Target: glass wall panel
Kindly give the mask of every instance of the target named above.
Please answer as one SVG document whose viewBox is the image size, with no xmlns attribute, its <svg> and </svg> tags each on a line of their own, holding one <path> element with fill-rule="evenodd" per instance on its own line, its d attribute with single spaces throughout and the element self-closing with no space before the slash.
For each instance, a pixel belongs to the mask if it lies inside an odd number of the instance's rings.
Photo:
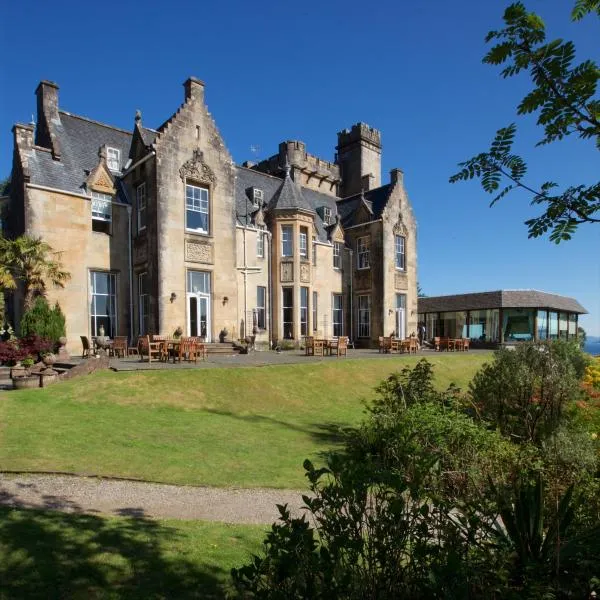
<svg viewBox="0 0 600 600">
<path fill-rule="evenodd" d="M 569 338 L 573 338 L 577 336 L 577 314 L 571 312 L 568 316 Z"/>
<path fill-rule="evenodd" d="M 566 313 L 559 313 L 559 337 L 562 339 L 567 339 L 568 335 L 568 317 Z"/>
<path fill-rule="evenodd" d="M 548 312 L 545 310 L 537 310 L 537 325 L 538 333 L 537 331 L 538 340 L 546 340 L 548 336 Z"/>
<path fill-rule="evenodd" d="M 440 337 L 440 322 L 438 317 L 438 313 L 427 313 L 425 319 L 425 339 L 431 340 L 435 337 Z"/>
<path fill-rule="evenodd" d="M 549 312 L 549 334 L 548 339 L 558 339 L 558 313 L 554 312 Z"/>
<path fill-rule="evenodd" d="M 455 312 L 446 312 L 440 313 L 440 335 L 443 337 L 458 338 L 466 337 L 467 333 L 467 315 L 466 311 L 459 311 Z"/>
<path fill-rule="evenodd" d="M 282 309 L 283 337 L 286 339 L 292 339 L 293 335 L 294 299 L 293 288 L 289 287 L 284 287 L 282 290 Z"/>
<path fill-rule="evenodd" d="M 534 316 L 536 311 L 533 309 L 503 309 L 503 322 L 504 342 L 517 341 L 523 341 L 532 340 L 534 335 Z"/>
<path fill-rule="evenodd" d="M 494 343 L 499 341 L 499 309 L 488 309 L 486 310 L 474 310 L 470 311 L 470 316 L 469 337 L 472 341 L 490 343 Z"/>
</svg>

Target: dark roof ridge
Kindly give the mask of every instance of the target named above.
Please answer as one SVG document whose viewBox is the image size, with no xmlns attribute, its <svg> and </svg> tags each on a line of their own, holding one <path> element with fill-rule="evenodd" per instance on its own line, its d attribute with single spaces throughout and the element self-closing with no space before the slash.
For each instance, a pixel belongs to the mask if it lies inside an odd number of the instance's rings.
<svg viewBox="0 0 600 600">
<path fill-rule="evenodd" d="M 132 135 L 131 131 L 127 130 L 95 120 L 81 115 L 77 115 L 64 110 L 60 109 L 58 114 L 64 114 L 68 116 L 108 128 L 130 135 Z"/>
<path fill-rule="evenodd" d="M 376 188 L 373 188 L 369 190 L 364 190 L 360 192 L 353 195 L 340 198 L 336 198 L 336 202 L 342 202 L 358 198 L 363 194 L 369 194 L 376 191 L 381 190 L 384 188 L 391 186 L 391 182 L 380 186 Z"/>
<path fill-rule="evenodd" d="M 236 168 L 243 169 L 246 171 L 248 171 L 262 176 L 271 178 L 282 182 L 282 178 L 259 171 L 255 169 L 235 164 Z"/>
</svg>

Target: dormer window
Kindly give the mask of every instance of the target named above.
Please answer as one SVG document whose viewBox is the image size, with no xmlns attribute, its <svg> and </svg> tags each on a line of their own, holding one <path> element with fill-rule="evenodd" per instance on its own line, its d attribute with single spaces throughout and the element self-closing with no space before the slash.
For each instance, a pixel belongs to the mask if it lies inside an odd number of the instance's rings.
<svg viewBox="0 0 600 600">
<path fill-rule="evenodd" d="M 92 230 L 98 232 L 109 234 L 111 233 L 112 211 L 112 195 L 92 191 L 91 193 L 92 201 Z"/>
<path fill-rule="evenodd" d="M 115 148 L 107 147 L 107 164 L 108 168 L 112 171 L 120 171 L 120 150 Z"/>
<path fill-rule="evenodd" d="M 331 222 L 331 218 L 332 214 L 331 213 L 331 209 L 327 207 L 323 207 L 323 220 L 324 224 L 329 225 Z"/>
<path fill-rule="evenodd" d="M 262 189 L 256 188 L 252 188 L 252 198 L 253 204 L 256 208 L 262 205 L 264 197 L 264 193 Z"/>
</svg>

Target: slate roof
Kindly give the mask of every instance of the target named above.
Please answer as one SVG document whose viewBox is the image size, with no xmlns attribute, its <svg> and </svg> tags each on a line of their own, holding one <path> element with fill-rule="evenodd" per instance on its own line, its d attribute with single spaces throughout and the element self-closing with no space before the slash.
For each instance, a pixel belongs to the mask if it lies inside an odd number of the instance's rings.
<svg viewBox="0 0 600 600">
<path fill-rule="evenodd" d="M 489 309 L 498 308 L 543 308 L 581 314 L 587 314 L 587 310 L 576 300 L 572 298 L 535 290 L 500 290 L 494 291 L 422 298 L 418 299 L 418 313 Z"/>
<path fill-rule="evenodd" d="M 364 197 L 366 204 L 372 211 L 374 220 L 381 218 L 382 213 L 387 203 L 392 188 L 392 184 L 387 184 L 380 187 L 364 192 Z M 337 205 L 343 227 L 347 227 L 359 224 L 356 220 L 356 213 L 362 202 L 362 193 L 361 193 L 341 199 L 337 199 Z"/>
<path fill-rule="evenodd" d="M 335 197 L 320 192 L 296 185 L 290 178 L 284 179 L 265 174 L 255 170 L 237 166 L 236 171 L 235 197 L 236 203 L 236 221 L 242 225 L 251 224 L 253 215 L 257 212 L 258 208 L 254 207 L 252 201 L 247 192 L 248 188 L 255 187 L 263 190 L 265 205 L 271 209 L 300 208 L 315 213 L 315 222 L 318 240 L 324 242 L 328 241 L 327 231 L 322 219 L 322 208 L 327 206 L 331 211 L 332 219 L 334 219 L 337 213 Z"/>
<path fill-rule="evenodd" d="M 132 133 L 62 111 L 59 111 L 60 123 L 53 123 L 60 147 L 61 155 L 59 160 L 53 160 L 51 153 L 34 147 L 31 152 L 29 163 L 31 183 L 81 194 L 83 190 L 83 185 L 91 170 L 98 165 L 98 149 L 103 145 L 120 150 L 120 169 L 123 169 L 128 156 Z"/>
<path fill-rule="evenodd" d="M 153 144 L 155 140 L 158 133 L 157 131 L 146 127 L 140 126 L 140 132 L 143 142 L 147 147 Z"/>
</svg>

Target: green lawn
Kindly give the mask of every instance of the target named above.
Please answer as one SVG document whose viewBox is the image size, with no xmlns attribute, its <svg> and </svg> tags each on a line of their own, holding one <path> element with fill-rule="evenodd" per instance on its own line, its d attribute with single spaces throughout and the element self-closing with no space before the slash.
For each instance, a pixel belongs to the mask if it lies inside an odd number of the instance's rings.
<svg viewBox="0 0 600 600">
<path fill-rule="evenodd" d="M 0 402 L 0 470 L 58 471 L 138 478 L 169 483 L 251 487 L 304 487 L 302 463 L 305 457 L 315 458 L 336 443 L 337 428 L 358 423 L 363 413 L 363 400 L 372 399 L 374 386 L 393 371 L 416 362 L 418 357 L 403 357 L 387 359 L 331 360 L 317 363 L 248 368 L 123 372 L 100 372 L 46 389 L 10 392 L 2 395 Z M 491 356 L 487 353 L 445 353 L 432 356 L 438 385 L 444 387 L 453 381 L 464 389 L 477 369 Z"/>
<path fill-rule="evenodd" d="M 178 521 L 158 521 L 141 518 L 108 518 L 86 515 L 65 514 L 49 511 L 17 510 L 0 507 L 0 599 L 5 600 L 27 599 L 54 600 L 79 599 L 149 599 L 170 598 L 178 600 L 224 598 L 229 582 L 229 570 L 246 563 L 251 553 L 258 552 L 266 527 Z"/>
</svg>

